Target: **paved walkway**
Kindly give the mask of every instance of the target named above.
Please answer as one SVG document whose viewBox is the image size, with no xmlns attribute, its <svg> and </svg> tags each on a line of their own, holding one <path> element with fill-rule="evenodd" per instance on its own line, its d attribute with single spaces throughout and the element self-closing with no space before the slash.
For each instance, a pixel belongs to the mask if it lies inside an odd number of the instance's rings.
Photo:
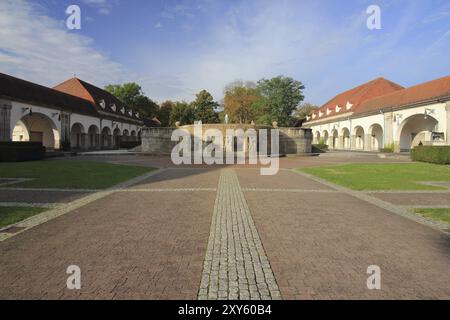
<svg viewBox="0 0 450 320">
<path fill-rule="evenodd" d="M 259 176 L 259 170 L 239 167 L 231 168 L 172 168 L 164 166 L 163 170 L 122 189 L 111 190 L 99 196 L 95 193 L 89 194 L 90 200 L 83 204 L 83 197 L 71 202 L 80 204 L 53 219 L 0 242 L 0 298 L 62 299 L 73 298 L 128 299 L 205 299 L 212 298 L 247 299 L 276 299 L 373 298 L 377 299 L 406 298 L 450 298 L 450 237 L 446 234 L 393 213 L 367 201 L 286 169 L 280 171 L 277 176 Z M 66 288 L 66 270 L 69 265 L 78 265 L 82 272 L 82 290 L 72 292 Z M 381 267 L 381 290 L 368 290 L 366 269 L 370 264 Z M 150 165 L 145 159 L 132 157 L 120 160 Z M 298 160 L 286 159 L 284 166 L 300 166 Z M 435 199 L 443 203 L 442 194 Z"/>
</svg>

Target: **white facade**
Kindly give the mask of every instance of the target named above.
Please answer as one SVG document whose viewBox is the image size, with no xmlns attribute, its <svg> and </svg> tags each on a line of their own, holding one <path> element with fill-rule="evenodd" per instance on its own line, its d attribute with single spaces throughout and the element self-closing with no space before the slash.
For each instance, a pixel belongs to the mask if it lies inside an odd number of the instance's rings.
<svg viewBox="0 0 450 320">
<path fill-rule="evenodd" d="M 373 151 L 378 151 L 383 148 L 393 148 L 396 152 L 407 151 L 420 144 L 425 145 L 450 145 L 450 100 L 446 101 L 437 101 L 419 105 L 385 109 L 381 105 L 379 111 L 364 114 L 344 113 L 338 116 L 322 119 L 317 116 L 314 120 L 307 122 L 304 126 L 312 129 L 315 144 L 322 142 L 328 145 L 330 149 Z"/>
<path fill-rule="evenodd" d="M 63 141 L 70 141 L 70 147 L 73 149 L 107 149 L 119 147 L 119 140 L 124 141 L 138 141 L 142 126 L 126 122 L 76 113 L 69 113 L 58 109 L 3 99 L 0 102 L 2 110 L 2 120 L 5 125 L 3 136 L 0 140 L 21 141 L 40 141 L 49 150 L 54 150 L 62 148 Z"/>
</svg>

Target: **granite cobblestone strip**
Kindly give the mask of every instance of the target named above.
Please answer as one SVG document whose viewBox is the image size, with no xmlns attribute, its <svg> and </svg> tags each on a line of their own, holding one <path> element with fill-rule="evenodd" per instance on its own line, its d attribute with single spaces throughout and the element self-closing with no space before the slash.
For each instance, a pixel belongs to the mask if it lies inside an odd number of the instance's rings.
<svg viewBox="0 0 450 320">
<path fill-rule="evenodd" d="M 210 233 L 198 297 L 201 300 L 238 300 L 281 299 L 281 295 L 273 273 L 242 191 L 234 169 L 223 169 L 220 176 Z"/>
</svg>

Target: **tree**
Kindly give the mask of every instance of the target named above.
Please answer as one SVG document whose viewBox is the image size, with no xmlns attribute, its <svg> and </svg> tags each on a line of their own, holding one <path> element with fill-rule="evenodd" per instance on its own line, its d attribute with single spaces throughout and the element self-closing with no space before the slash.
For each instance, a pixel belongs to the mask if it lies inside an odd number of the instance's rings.
<svg viewBox="0 0 450 320">
<path fill-rule="evenodd" d="M 194 118 L 194 111 L 191 105 L 186 102 L 182 101 L 183 102 L 175 102 L 172 108 L 169 119 L 169 125 L 173 127 L 175 126 L 176 122 L 180 122 L 181 124 L 182 125 L 193 124 Z"/>
<path fill-rule="evenodd" d="M 206 90 L 201 90 L 196 96 L 196 98 L 191 104 L 192 109 L 193 107 L 195 120 L 199 121 L 200 120 L 204 123 L 218 123 L 219 121 L 218 112 L 217 114 L 215 110 L 218 108 L 219 104 L 214 100 L 212 95 Z"/>
<path fill-rule="evenodd" d="M 126 83 L 122 85 L 117 84 L 115 85 L 107 85 L 104 89 L 116 97 L 120 100 L 126 105 L 132 108 L 137 111 L 139 111 L 143 118 L 153 119 L 158 113 L 159 107 L 156 103 L 145 95 L 142 90 L 141 86 L 135 83 Z"/>
<path fill-rule="evenodd" d="M 163 127 L 168 127 L 170 124 L 170 116 L 175 105 L 175 103 L 169 100 L 162 103 L 159 109 L 158 116 L 157 116 Z"/>
<path fill-rule="evenodd" d="M 254 120 L 254 110 L 253 106 L 257 101 L 261 100 L 261 96 L 259 92 L 254 83 L 250 82 L 243 83 L 242 81 L 235 81 L 227 86 L 224 91 L 224 112 L 229 115 L 231 122 L 248 123 Z"/>
<path fill-rule="evenodd" d="M 319 108 L 317 105 L 312 104 L 308 102 L 305 102 L 298 106 L 298 108 L 294 111 L 293 116 L 294 118 L 299 119 L 304 119 L 313 111 Z"/>
<path fill-rule="evenodd" d="M 301 82 L 297 81 L 290 77 L 278 76 L 269 80 L 265 79 L 258 81 L 257 88 L 262 96 L 261 100 L 256 102 L 254 108 L 258 116 L 258 122 L 267 124 L 271 124 L 273 121 L 277 121 L 279 126 L 288 126 L 291 122 L 292 114 L 299 104 L 304 98 L 303 94 L 304 86 Z"/>
</svg>

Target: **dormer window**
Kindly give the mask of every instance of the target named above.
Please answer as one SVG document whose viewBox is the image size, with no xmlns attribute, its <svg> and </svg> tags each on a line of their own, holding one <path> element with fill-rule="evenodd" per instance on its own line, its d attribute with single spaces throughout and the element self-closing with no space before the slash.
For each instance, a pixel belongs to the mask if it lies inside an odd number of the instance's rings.
<svg viewBox="0 0 450 320">
<path fill-rule="evenodd" d="M 125 109 L 123 106 L 120 111 L 122 114 L 125 114 Z"/>
<path fill-rule="evenodd" d="M 331 110 L 328 108 L 327 107 L 326 113 L 327 115 L 331 114 L 332 110 Z"/>
<path fill-rule="evenodd" d="M 316 118 L 316 114 L 314 112 L 312 115 L 313 120 L 314 119 Z"/>
<path fill-rule="evenodd" d="M 99 104 L 102 109 L 105 109 L 106 108 L 106 104 L 104 100 L 103 99 L 99 101 Z"/>
<path fill-rule="evenodd" d="M 353 106 L 354 105 L 349 102 L 347 102 L 346 107 L 347 110 L 350 110 Z"/>
<path fill-rule="evenodd" d="M 117 108 L 115 104 L 111 104 L 110 107 L 115 113 L 117 109 Z"/>
<path fill-rule="evenodd" d="M 139 113 L 137 113 L 135 114 L 136 118 L 139 118 L 140 117 Z"/>
<path fill-rule="evenodd" d="M 337 114 L 339 112 L 341 112 L 339 111 L 343 108 L 340 108 L 337 104 L 335 109 Z"/>
<path fill-rule="evenodd" d="M 319 111 L 319 117 L 322 117 L 323 116 L 323 112 L 321 111 Z"/>
<path fill-rule="evenodd" d="M 312 118 L 309 116 L 306 117 L 307 121 L 308 121 Z"/>
<path fill-rule="evenodd" d="M 133 111 L 131 110 L 129 110 L 128 115 L 131 116 L 133 115 Z"/>
</svg>

